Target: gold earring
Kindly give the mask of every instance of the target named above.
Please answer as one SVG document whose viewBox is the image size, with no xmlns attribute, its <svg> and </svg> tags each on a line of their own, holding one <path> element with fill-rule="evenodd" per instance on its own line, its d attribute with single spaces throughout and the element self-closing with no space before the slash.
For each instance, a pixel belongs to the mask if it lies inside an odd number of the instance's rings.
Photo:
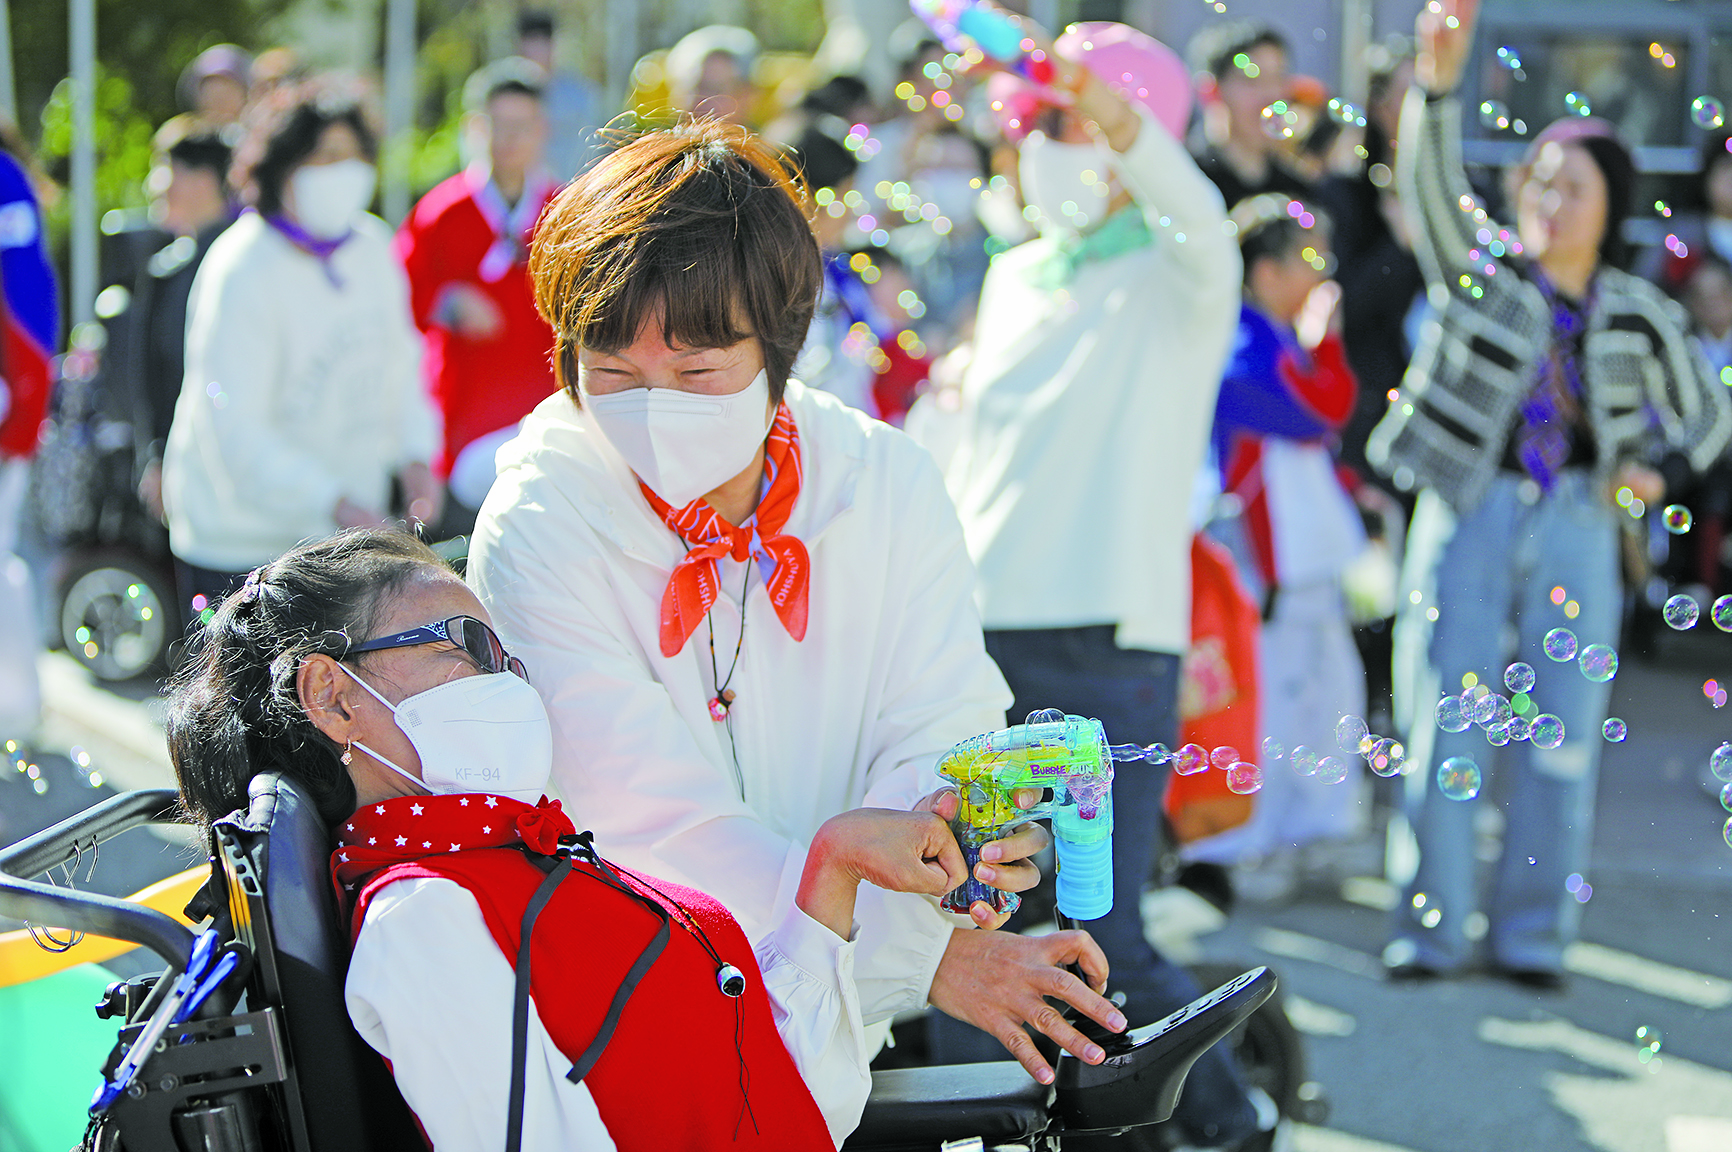
<svg viewBox="0 0 1732 1152">
<path fill-rule="evenodd" d="M 352 750 L 353 742 L 351 739 L 346 746 L 340 758 L 343 765 L 348 766 L 352 764 Z"/>
</svg>

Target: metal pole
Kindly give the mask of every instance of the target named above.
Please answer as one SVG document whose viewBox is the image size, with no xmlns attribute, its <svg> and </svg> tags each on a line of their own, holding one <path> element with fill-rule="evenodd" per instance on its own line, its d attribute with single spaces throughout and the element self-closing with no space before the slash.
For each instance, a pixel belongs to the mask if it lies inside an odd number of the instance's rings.
<svg viewBox="0 0 1732 1152">
<path fill-rule="evenodd" d="M 96 76 L 95 43 L 95 0 L 69 0 L 70 75 L 72 87 L 72 149 L 70 159 L 71 195 L 71 273 L 70 312 L 73 325 L 93 320 L 98 271 L 97 232 L 97 207 L 95 197 L 96 156 L 94 94 Z"/>
<path fill-rule="evenodd" d="M 0 0 L 0 115 L 16 124 L 17 116 L 10 24 L 9 0 Z"/>
<path fill-rule="evenodd" d="M 416 0 L 388 0 L 386 20 L 385 87 L 386 139 L 383 178 L 383 208 L 387 219 L 394 227 L 407 215 L 410 204 L 410 133 L 413 123 L 416 71 Z"/>
</svg>

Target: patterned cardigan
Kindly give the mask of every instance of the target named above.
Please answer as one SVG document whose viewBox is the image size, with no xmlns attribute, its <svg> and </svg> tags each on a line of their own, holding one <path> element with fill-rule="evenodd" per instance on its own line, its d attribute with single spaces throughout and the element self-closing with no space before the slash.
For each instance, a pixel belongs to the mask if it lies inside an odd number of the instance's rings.
<svg viewBox="0 0 1732 1152">
<path fill-rule="evenodd" d="M 1475 507 L 1499 468 L 1511 429 L 1552 337 L 1552 316 L 1512 230 L 1491 219 L 1472 194 L 1460 157 L 1460 104 L 1453 98 L 1429 99 L 1417 88 L 1408 97 L 1401 119 L 1398 179 L 1436 319 L 1427 324 L 1396 401 L 1370 438 L 1368 459 L 1402 488 L 1431 487 L 1460 514 Z M 1691 339 L 1682 310 L 1647 282 L 1602 264 L 1584 339 L 1582 367 L 1586 417 L 1597 449 L 1596 477 L 1603 482 L 1625 461 L 1660 467 L 1672 489 L 1711 465 L 1732 434 L 1732 391 L 1715 379 Z"/>
</svg>

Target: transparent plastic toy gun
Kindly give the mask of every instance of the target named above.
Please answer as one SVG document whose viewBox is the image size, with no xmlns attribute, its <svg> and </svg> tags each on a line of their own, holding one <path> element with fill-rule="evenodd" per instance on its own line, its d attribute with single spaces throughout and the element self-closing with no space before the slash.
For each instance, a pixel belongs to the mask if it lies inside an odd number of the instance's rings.
<svg viewBox="0 0 1732 1152">
<path fill-rule="evenodd" d="M 925 22 L 950 52 L 966 52 L 970 41 L 984 54 L 1001 64 L 1012 67 L 1026 78 L 1040 85 L 1050 84 L 1056 74 L 1053 62 L 1026 39 L 1021 28 L 1002 11 L 979 0 L 910 0 L 912 11 Z"/>
<path fill-rule="evenodd" d="M 1059 912 L 1073 920 L 1094 920 L 1108 914 L 1113 904 L 1112 863 L 1113 809 L 1111 791 L 1115 761 L 1144 760 L 1162 762 L 1170 755 L 1163 746 L 1109 745 L 1100 721 L 1048 710 L 1032 713 L 1025 724 L 969 738 L 953 747 L 940 761 L 936 771 L 959 788 L 959 812 L 951 824 L 969 871 L 969 879 L 942 899 L 943 909 L 966 913 L 976 900 L 986 901 L 997 913 L 1015 911 L 1021 897 L 986 885 L 972 876 L 982 846 L 1005 835 L 1010 828 L 1033 819 L 1051 818 L 1057 864 L 1055 876 Z M 1026 810 L 1015 806 L 1015 792 L 1031 788 L 1051 791 L 1051 797 Z"/>
</svg>

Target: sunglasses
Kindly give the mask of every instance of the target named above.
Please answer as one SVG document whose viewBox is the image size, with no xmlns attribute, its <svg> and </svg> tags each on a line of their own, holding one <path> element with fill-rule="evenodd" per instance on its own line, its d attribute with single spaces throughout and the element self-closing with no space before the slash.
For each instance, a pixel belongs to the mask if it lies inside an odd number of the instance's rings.
<svg viewBox="0 0 1732 1152">
<path fill-rule="evenodd" d="M 507 653 L 496 633 L 485 623 L 473 617 L 462 615 L 389 636 L 373 639 L 351 647 L 348 655 L 442 642 L 452 644 L 469 656 L 485 673 L 509 672 L 527 681 L 529 677 L 523 662 Z"/>
</svg>

